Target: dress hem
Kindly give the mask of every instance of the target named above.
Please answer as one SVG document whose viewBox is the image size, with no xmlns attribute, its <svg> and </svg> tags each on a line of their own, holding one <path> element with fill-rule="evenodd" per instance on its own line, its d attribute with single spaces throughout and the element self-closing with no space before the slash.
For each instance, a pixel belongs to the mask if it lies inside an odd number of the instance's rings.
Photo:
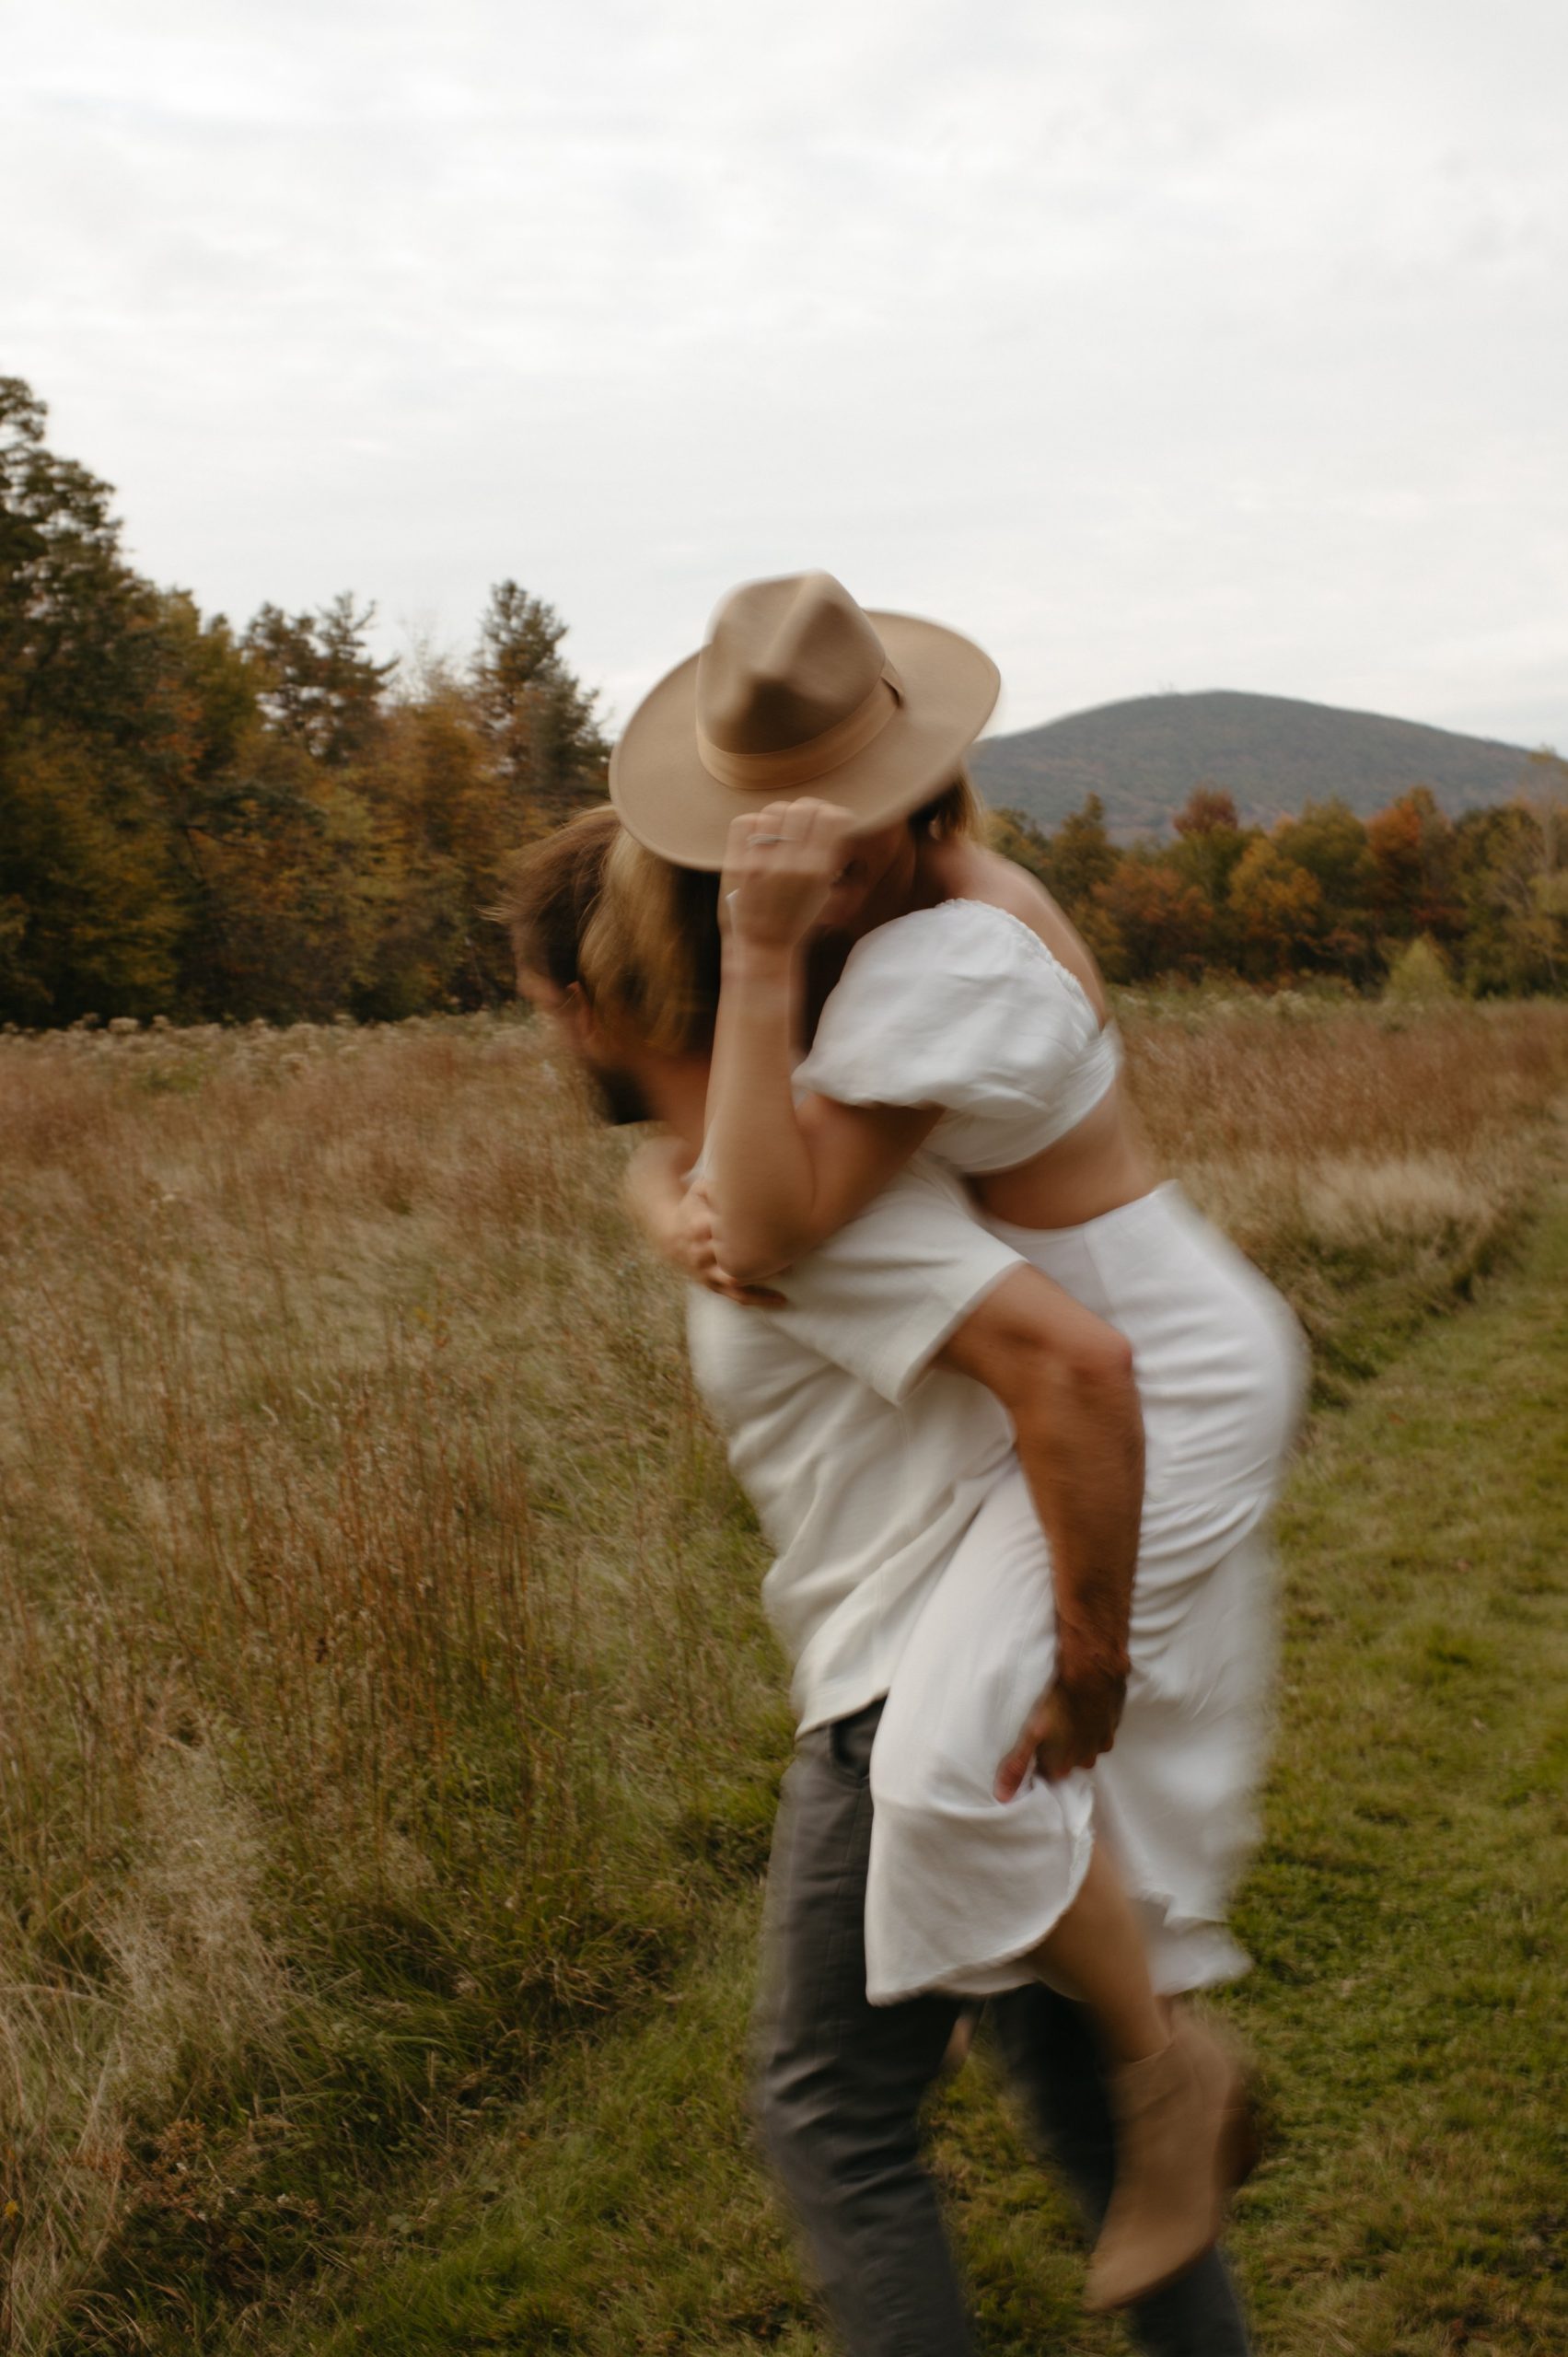
<svg viewBox="0 0 1568 2357">
<path fill-rule="evenodd" d="M 1178 1997 L 1235 1983 L 1253 1969 L 1252 1960 L 1235 1939 L 1223 1920 L 1191 1917 L 1173 1922 L 1168 1921 L 1145 1943 L 1151 1980 L 1159 1997 Z M 997 1980 L 1048 1938 L 1079 1894 L 1096 1840 L 1091 1828 L 1075 1840 L 1067 1897 L 1044 1925 L 1026 1940 L 988 1957 L 947 1968 L 935 1975 L 900 1986 L 886 1993 L 874 1993 L 868 1980 L 866 1993 L 869 2003 L 882 2008 L 930 1994 L 980 2000 L 1002 1994 L 1046 1976 L 1030 1973 Z M 1205 1936 L 1208 1952 L 1202 1969 L 1194 1974 L 1179 1970 L 1179 1952 L 1189 1940 Z M 1150 1888 L 1128 1888 L 1127 1896 L 1133 1905 L 1172 1910 L 1176 1905 L 1175 1894 Z"/>
<path fill-rule="evenodd" d="M 1076 1899 L 1091 1860 L 1096 1837 L 1091 1826 L 1075 1838 L 1066 1895 L 1049 1919 L 1027 1939 L 1013 1945 L 993 1956 L 945 1968 L 936 1975 L 900 1986 L 886 1993 L 874 1992 L 868 1980 L 866 1992 L 868 2003 L 887 2007 L 923 1994 L 937 1993 L 954 1996 L 981 1996 L 999 1993 L 998 1986 L 965 1989 L 958 1985 L 958 1977 L 998 1973 L 1019 1962 L 1049 1936 Z M 1026 1975 L 1023 1981 L 1002 1983 L 1001 1987 L 1023 1985 L 1035 1975 Z"/>
</svg>

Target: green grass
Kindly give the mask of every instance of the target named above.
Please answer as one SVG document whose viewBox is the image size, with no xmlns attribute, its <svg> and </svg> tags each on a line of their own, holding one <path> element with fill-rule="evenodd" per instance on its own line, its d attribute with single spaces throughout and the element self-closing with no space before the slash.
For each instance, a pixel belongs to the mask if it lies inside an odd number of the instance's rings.
<svg viewBox="0 0 1568 2357">
<path fill-rule="evenodd" d="M 1323 1419 L 1293 1481 L 1282 1528 L 1286 1572 L 1286 1657 L 1265 1840 L 1239 1912 L 1258 1968 L 1226 2003 L 1262 2061 L 1270 2091 L 1272 2153 L 1240 2205 L 1232 2243 L 1268 2357 L 1559 2357 L 1568 2347 L 1568 2037 L 1562 2002 L 1568 1917 L 1568 1202 L 1557 1199 L 1516 1266 L 1467 1311 L 1436 1323 L 1344 1412 Z M 701 1954 L 665 1993 L 589 2043 L 572 2042 L 506 2123 L 450 2155 L 351 2257 L 346 2282 L 269 2320 L 266 2346 L 319 2356 L 553 2350 L 582 2357 L 720 2356 L 765 2343 L 792 2357 L 829 2347 L 747 2142 L 741 2078 L 756 1908 L 750 1892 L 715 1908 Z M 1078 2313 L 1081 2260 L 1066 2210 L 1024 2152 L 982 2053 L 943 2103 L 934 2142 L 988 2349 L 999 2357 L 1123 2348 L 1120 2328 Z"/>
</svg>

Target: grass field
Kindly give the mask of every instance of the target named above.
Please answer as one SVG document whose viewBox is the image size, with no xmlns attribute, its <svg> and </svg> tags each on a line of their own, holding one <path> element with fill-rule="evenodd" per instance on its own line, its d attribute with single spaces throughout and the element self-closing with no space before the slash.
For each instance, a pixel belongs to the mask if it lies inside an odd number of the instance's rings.
<svg viewBox="0 0 1568 2357">
<path fill-rule="evenodd" d="M 34 2352 L 346 2348 L 665 2350 L 819 2344 L 769 2203 L 741 2146 L 734 2091 L 756 1883 L 787 1735 L 780 1675 L 754 1605 L 761 1554 L 685 1380 L 675 1289 L 632 1244 L 613 1202 L 619 1144 L 597 1134 L 526 1025 L 478 1019 L 374 1031 L 94 1034 L 0 1041 L 0 2158 L 10 2347 Z M 1235 2002 L 1274 2071 L 1289 2141 L 1249 2203 L 1239 2243 L 1272 2349 L 1378 2352 L 1568 2348 L 1551 2258 L 1564 2172 L 1539 2091 L 1551 2047 L 1549 1845 L 1561 1838 L 1564 1725 L 1546 1689 L 1563 1664 L 1560 1504 L 1544 1453 L 1562 1427 L 1562 1356 L 1539 1320 L 1565 1271 L 1560 1226 L 1528 1223 L 1555 1167 L 1568 1013 L 1534 1005 L 1394 1016 L 1287 1001 L 1128 1013 L 1134 1078 L 1160 1148 L 1295 1299 L 1313 1334 L 1328 1411 L 1293 1493 L 1285 1735 L 1246 1928 L 1262 1968 Z M 1106 2348 L 1073 2309 L 1075 2262 L 979 2070 L 959 2084 L 941 2144 L 995 2347 Z M 1417 1331 L 1530 1234 L 1537 1260 L 1458 1318 Z"/>
<path fill-rule="evenodd" d="M 1318 1434 L 1295 1480 L 1285 1521 L 1288 1659 L 1265 1842 L 1240 1910 L 1258 1969 L 1225 2003 L 1265 2066 L 1272 2114 L 1270 2158 L 1241 2202 L 1232 2247 L 1268 2357 L 1556 2357 L 1568 2347 L 1568 2030 L 1560 1999 L 1568 1940 L 1568 1195 L 1558 1195 L 1522 1263 L 1459 1321 L 1430 1333 Z M 740 2057 L 755 1910 L 729 1907 L 662 2009 L 561 2062 L 506 2127 L 359 2255 L 360 2282 L 335 2332 L 308 2309 L 285 2347 L 330 2352 L 567 2349 L 589 2357 L 690 2350 L 737 2357 L 761 2340 L 794 2357 L 828 2351 L 744 2149 Z M 1082 2253 L 1067 2211 L 1030 2163 L 982 2056 L 944 2104 L 935 2148 L 993 2357 L 1110 2351 L 1127 2343 L 1078 2311 Z"/>
</svg>

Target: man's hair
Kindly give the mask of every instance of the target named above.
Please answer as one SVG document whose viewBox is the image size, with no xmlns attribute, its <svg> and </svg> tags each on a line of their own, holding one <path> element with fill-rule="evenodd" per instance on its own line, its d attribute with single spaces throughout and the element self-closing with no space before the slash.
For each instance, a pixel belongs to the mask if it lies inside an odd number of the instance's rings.
<svg viewBox="0 0 1568 2357">
<path fill-rule="evenodd" d="M 605 805 L 586 810 L 518 853 L 510 864 L 502 897 L 493 914 L 506 925 L 518 971 L 542 975 L 563 991 L 579 983 L 582 941 L 601 889 L 604 862 L 621 829 L 613 809 Z"/>
</svg>

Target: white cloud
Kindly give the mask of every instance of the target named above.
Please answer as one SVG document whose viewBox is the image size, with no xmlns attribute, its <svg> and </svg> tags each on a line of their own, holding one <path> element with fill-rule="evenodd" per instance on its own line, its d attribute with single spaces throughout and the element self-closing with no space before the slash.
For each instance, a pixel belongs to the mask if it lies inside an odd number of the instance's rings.
<svg viewBox="0 0 1568 2357">
<path fill-rule="evenodd" d="M 1567 351 L 1568 164 L 1557 119 L 1553 0 L 1508 0 L 1472 16 L 1385 0 L 1328 0 L 1295 17 L 1243 0 L 1081 0 L 803 4 L 529 5 L 200 0 L 22 0 L 11 9 L 0 128 L 0 263 L 10 330 L 5 359 L 53 404 L 55 440 L 115 482 L 139 560 L 230 611 L 316 602 L 343 585 L 462 644 L 492 580 L 510 572 L 562 607 L 576 661 L 621 709 L 693 643 L 717 592 L 745 575 L 827 562 L 865 598 L 935 612 L 981 635 L 1005 666 L 1007 726 L 1167 682 L 1259 687 L 1568 744 L 1568 495 L 1559 454 Z"/>
</svg>

